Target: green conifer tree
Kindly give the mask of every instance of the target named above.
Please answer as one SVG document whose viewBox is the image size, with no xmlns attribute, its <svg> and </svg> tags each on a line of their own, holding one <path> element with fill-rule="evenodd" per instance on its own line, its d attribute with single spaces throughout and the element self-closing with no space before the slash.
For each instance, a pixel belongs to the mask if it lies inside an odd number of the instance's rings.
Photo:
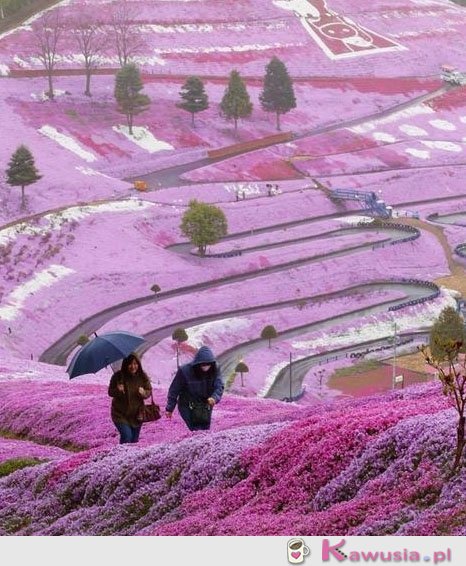
<svg viewBox="0 0 466 566">
<path fill-rule="evenodd" d="M 10 159 L 6 172 L 7 178 L 7 183 L 13 186 L 20 186 L 22 190 L 22 195 L 21 199 L 22 207 L 25 205 L 24 194 L 24 187 L 36 182 L 42 178 L 35 166 L 34 158 L 29 149 L 25 145 L 19 146 Z"/>
<path fill-rule="evenodd" d="M 239 118 L 244 118 L 251 115 L 253 106 L 252 104 L 244 83 L 238 71 L 234 70 L 230 73 L 229 82 L 221 102 L 220 107 L 222 112 L 227 119 L 233 119 L 235 126 L 235 134 L 237 131 L 237 123 Z"/>
<path fill-rule="evenodd" d="M 150 104 L 150 100 L 148 96 L 141 93 L 143 86 L 139 70 L 136 65 L 131 63 L 124 66 L 117 72 L 116 76 L 114 94 L 118 107 L 118 111 L 126 116 L 130 136 L 133 135 L 133 122 L 134 116 L 148 109 Z"/>
<path fill-rule="evenodd" d="M 191 113 L 192 119 L 192 126 L 195 127 L 194 117 L 196 113 L 206 110 L 209 107 L 208 96 L 205 91 L 203 82 L 199 77 L 191 76 L 185 82 L 181 89 L 180 94 L 182 101 L 178 105 L 179 108 Z"/>
<path fill-rule="evenodd" d="M 288 112 L 292 109 L 296 108 L 296 100 L 292 83 L 286 67 L 278 58 L 274 57 L 267 66 L 263 90 L 259 97 L 262 108 L 268 112 L 274 112 L 276 115 L 276 122 L 277 130 L 280 130 L 280 115 Z"/>
</svg>

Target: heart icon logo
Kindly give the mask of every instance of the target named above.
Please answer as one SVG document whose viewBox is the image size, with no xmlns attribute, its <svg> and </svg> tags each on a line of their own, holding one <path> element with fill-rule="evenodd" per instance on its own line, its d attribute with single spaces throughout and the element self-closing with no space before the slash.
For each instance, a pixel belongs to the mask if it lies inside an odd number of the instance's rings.
<svg viewBox="0 0 466 566">
<path fill-rule="evenodd" d="M 302 552 L 292 552 L 291 555 L 294 559 L 298 559 L 300 557 L 301 553 Z"/>
</svg>

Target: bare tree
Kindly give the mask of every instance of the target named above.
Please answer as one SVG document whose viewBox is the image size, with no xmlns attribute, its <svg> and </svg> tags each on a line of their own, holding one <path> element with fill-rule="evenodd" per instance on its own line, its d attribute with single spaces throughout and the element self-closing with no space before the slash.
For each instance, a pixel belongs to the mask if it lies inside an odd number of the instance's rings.
<svg viewBox="0 0 466 566">
<path fill-rule="evenodd" d="M 91 96 L 90 84 L 92 75 L 98 64 L 101 56 L 107 44 L 107 37 L 103 32 L 101 24 L 89 13 L 83 13 L 75 20 L 75 35 L 78 48 L 84 60 L 85 71 L 86 75 L 86 82 L 84 94 L 87 96 Z"/>
<path fill-rule="evenodd" d="M 9 2 L 8 0 L 0 0 L 0 19 L 4 19 L 5 17 L 4 8 L 6 8 L 8 6 Z"/>
<path fill-rule="evenodd" d="M 144 43 L 141 39 L 140 35 L 137 31 L 135 23 L 138 13 L 136 7 L 129 4 L 126 0 L 123 0 L 115 4 L 111 12 L 111 26 L 120 66 L 123 67 L 131 62 L 132 58 L 143 49 Z"/>
<path fill-rule="evenodd" d="M 48 81 L 48 89 L 47 96 L 52 100 L 54 99 L 53 82 L 53 73 L 55 68 L 57 56 L 57 51 L 63 30 L 63 23 L 59 9 L 45 12 L 42 17 L 34 22 L 32 26 L 35 39 L 35 45 L 38 51 L 38 57 L 46 70 Z"/>
<path fill-rule="evenodd" d="M 442 386 L 443 394 L 447 396 L 457 411 L 458 418 L 455 457 L 451 470 L 452 475 L 458 472 L 462 465 L 464 448 L 466 444 L 465 434 L 466 422 L 465 412 L 466 410 L 466 356 L 461 353 L 463 349 L 463 342 L 456 340 L 440 338 L 441 344 L 441 348 L 444 353 L 443 359 L 434 359 L 426 346 L 421 346 L 420 349 L 427 364 L 435 369 Z"/>
</svg>

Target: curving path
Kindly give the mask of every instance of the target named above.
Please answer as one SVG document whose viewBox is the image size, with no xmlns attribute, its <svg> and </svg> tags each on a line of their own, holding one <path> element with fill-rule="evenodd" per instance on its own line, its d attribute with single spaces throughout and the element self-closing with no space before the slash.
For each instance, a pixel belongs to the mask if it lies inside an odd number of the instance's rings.
<svg viewBox="0 0 466 566">
<path fill-rule="evenodd" d="M 284 301 L 258 305 L 214 313 L 189 319 L 181 319 L 163 327 L 158 328 L 144 335 L 146 342 L 138 351 L 142 355 L 160 341 L 172 335 L 173 330 L 178 327 L 188 328 L 193 326 L 226 318 L 269 311 L 302 304 L 302 301 L 316 301 L 331 300 L 336 298 L 358 296 L 362 290 L 376 291 L 385 289 L 389 287 L 395 290 L 401 290 L 408 295 L 398 300 L 390 300 L 380 303 L 373 308 L 378 312 L 386 307 L 403 304 L 410 300 L 428 297 L 433 292 L 427 293 L 421 284 L 412 284 L 388 280 L 381 282 L 360 284 L 331 293 L 316 295 L 310 295 Z M 287 333 L 293 331 L 299 333 L 311 331 L 317 323 L 313 323 L 300 326 L 279 334 L 280 337 L 288 337 Z M 222 360 L 222 368 L 230 369 L 228 365 L 227 355 L 230 349 L 219 356 L 219 360 Z M 352 317 L 357 315 L 370 314 L 365 312 L 373 307 L 367 307 L 351 311 Z M 345 315 L 341 317 L 333 317 L 328 320 L 326 326 L 332 325 L 341 320 Z M 255 344 L 260 348 L 263 344 L 263 339 L 247 342 L 248 346 Z M 247 351 L 256 349 L 251 347 Z M 230 352 L 236 351 L 236 347 Z M 244 346 L 239 344 L 240 349 Z"/>
<path fill-rule="evenodd" d="M 278 333 L 278 340 L 290 339 L 305 333 L 327 330 L 337 324 L 348 322 L 357 317 L 366 316 L 379 313 L 387 310 L 393 306 L 404 304 L 408 301 L 414 299 L 422 299 L 426 300 L 433 295 L 432 289 L 430 289 L 420 283 L 411 283 L 403 282 L 386 281 L 378 283 L 364 285 L 365 289 L 376 290 L 386 289 L 388 287 L 394 290 L 402 291 L 407 293 L 408 297 L 398 299 L 388 300 L 375 305 L 352 310 L 338 316 L 334 316 L 320 321 L 288 329 L 288 330 Z M 234 372 L 234 369 L 239 360 L 251 352 L 264 346 L 264 339 L 259 338 L 237 345 L 231 349 L 222 353 L 219 358 L 225 377 Z M 301 391 L 302 379 L 296 381 L 296 386 L 293 390 L 293 398 Z M 268 395 L 280 399 L 286 396 Z M 353 351 L 358 346 L 353 346 Z"/>
<path fill-rule="evenodd" d="M 342 256 L 352 252 L 373 248 L 376 244 L 372 243 L 364 243 L 330 253 L 324 253 L 267 267 L 253 271 L 232 275 L 159 293 L 155 296 L 150 295 L 115 305 L 93 315 L 72 329 L 41 354 L 39 361 L 60 365 L 65 365 L 69 355 L 76 346 L 76 341 L 80 334 L 90 335 L 111 319 L 137 307 L 153 302 L 172 297 L 177 297 L 217 287 L 228 284 L 260 277 L 264 275 L 283 271 L 287 269 L 302 266 L 333 257 Z M 395 228 L 392 237 L 393 241 L 399 241 L 406 237 L 406 233 Z M 217 313 L 216 319 L 222 317 L 221 313 Z M 277 228 L 271 226 L 272 231 Z"/>
<path fill-rule="evenodd" d="M 290 363 L 281 369 L 270 388 L 263 397 L 284 400 L 294 399 L 300 396 L 303 390 L 303 380 L 312 367 L 324 363 L 330 358 L 339 358 L 364 349 L 365 348 L 375 348 L 386 345 L 391 343 L 392 336 L 388 336 L 380 339 L 361 342 L 356 345 L 342 348 L 329 350 L 322 354 L 318 354 L 306 357 L 292 362 L 291 373 L 291 380 L 290 377 Z M 424 331 L 419 331 L 401 334 L 398 339 L 407 338 L 423 338 L 428 339 L 429 333 Z"/>
<path fill-rule="evenodd" d="M 183 185 L 191 185 L 200 183 L 183 180 L 180 178 L 184 173 L 242 155 L 256 151 L 257 150 L 245 149 L 234 154 L 216 158 L 203 158 L 183 164 L 158 170 L 153 172 L 137 176 L 132 176 L 124 179 L 125 181 L 132 182 L 136 180 L 142 180 L 146 181 L 149 187 L 157 187 L 150 190 L 156 190 L 162 188 L 166 188 Z M 336 121 L 321 127 L 303 131 L 295 135 L 292 139 L 296 140 L 338 130 L 342 128 L 349 128 L 360 125 L 369 121 L 381 119 L 411 107 L 435 98 L 456 87 L 452 85 L 445 84 L 437 89 L 428 93 L 413 98 L 406 102 L 400 103 L 378 112 L 364 116 L 344 121 Z M 281 145 L 271 141 L 270 143 L 259 148 L 264 149 L 276 145 Z M 304 176 L 297 173 L 296 180 Z M 229 182 L 227 179 L 223 182 Z"/>
</svg>

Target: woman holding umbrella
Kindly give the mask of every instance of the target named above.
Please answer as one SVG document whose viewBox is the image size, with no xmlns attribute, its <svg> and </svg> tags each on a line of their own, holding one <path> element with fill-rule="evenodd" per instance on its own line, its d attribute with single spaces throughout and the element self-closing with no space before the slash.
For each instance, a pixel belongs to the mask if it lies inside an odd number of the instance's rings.
<svg viewBox="0 0 466 566">
<path fill-rule="evenodd" d="M 150 380 L 142 368 L 141 362 L 136 355 L 133 353 L 123 359 L 121 370 L 114 373 L 111 378 L 108 390 L 108 394 L 112 398 L 111 413 L 111 417 L 120 435 L 120 444 L 138 442 L 142 424 L 139 417 L 143 408 L 144 400 L 150 396 L 152 392 Z"/>
</svg>

